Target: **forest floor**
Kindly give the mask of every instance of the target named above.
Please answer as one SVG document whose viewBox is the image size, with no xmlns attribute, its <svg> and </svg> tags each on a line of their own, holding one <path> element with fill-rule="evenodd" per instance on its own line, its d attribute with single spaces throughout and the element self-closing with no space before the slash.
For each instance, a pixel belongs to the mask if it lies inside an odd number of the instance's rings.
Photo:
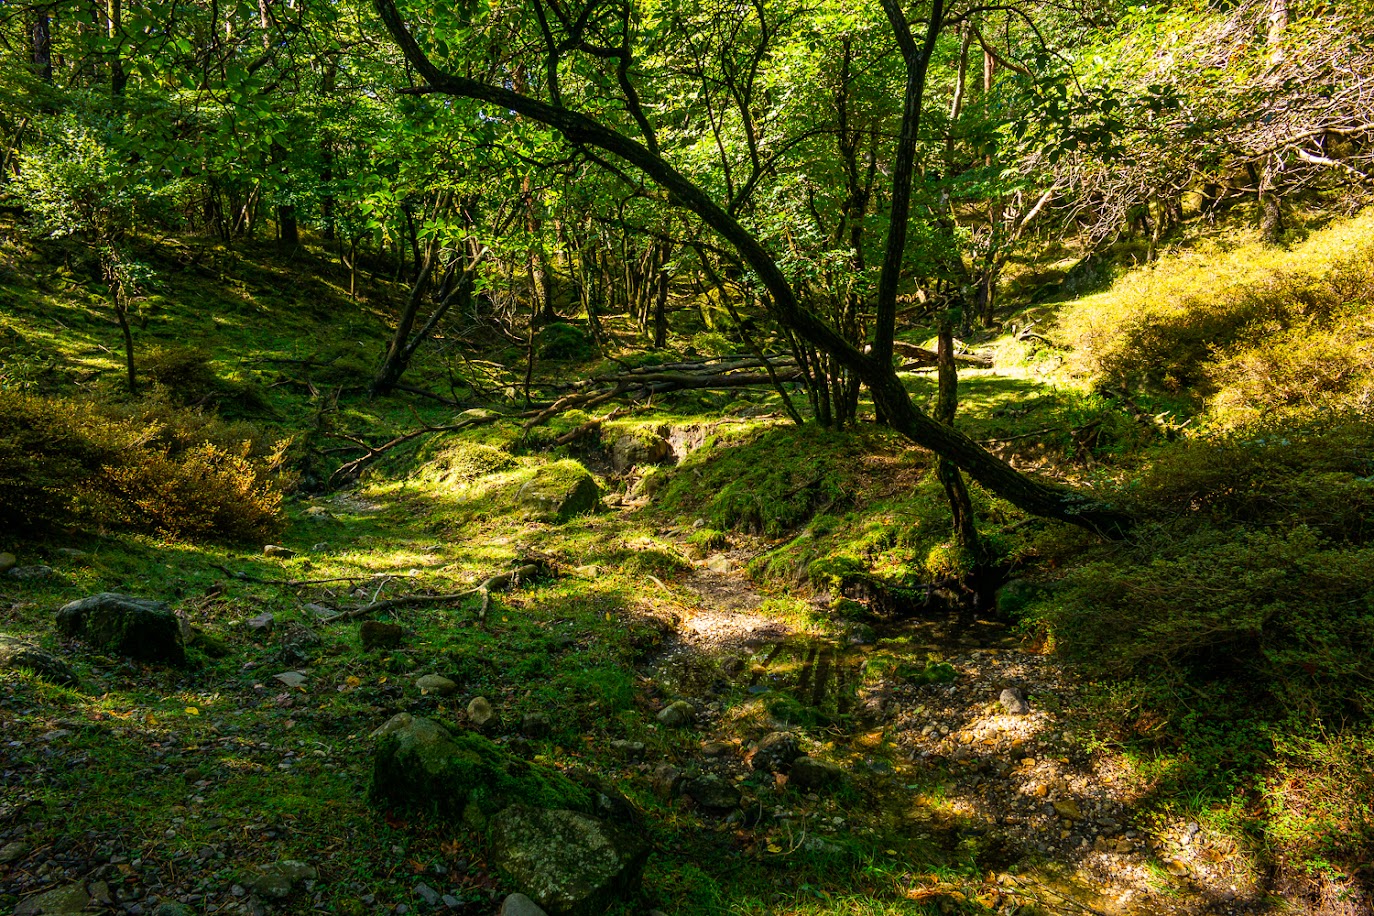
<svg viewBox="0 0 1374 916">
<path fill-rule="evenodd" d="M 65 895 L 101 911 L 152 914 L 173 901 L 205 914 L 321 911 L 346 913 L 489 912 L 508 890 L 484 861 L 480 837 L 459 824 L 367 807 L 368 732 L 400 710 L 465 723 L 470 696 L 485 693 L 499 712 L 495 739 L 518 754 L 552 759 L 608 777 L 648 816 L 657 845 L 642 898 L 623 912 L 714 913 L 1246 913 L 1272 910 L 1239 850 L 1184 818 L 1162 819 L 1145 783 L 1118 756 L 1085 740 L 1080 685 L 1051 656 L 999 623 L 944 616 L 831 626 L 761 592 L 743 571 L 763 542 L 737 537 L 670 582 L 647 573 L 629 590 L 597 591 L 597 580 L 574 576 L 507 595 L 484 625 L 467 612 L 420 608 L 392 615 L 409 630 L 404 645 L 391 653 L 360 650 L 353 622 L 334 624 L 309 617 L 369 596 L 388 580 L 293 587 L 239 584 L 202 558 L 164 556 L 194 624 L 223 633 L 232 654 L 190 673 L 100 656 L 43 635 L 53 607 L 109 581 L 108 572 L 157 547 L 95 541 L 50 554 L 54 576 L 28 588 L 6 587 L 5 630 L 38 637 L 78 662 L 83 689 L 70 691 L 22 676 L 1 699 L 0 897 L 22 914 L 52 911 Z M 343 519 L 363 523 L 355 540 L 373 557 L 403 554 L 424 570 L 451 558 L 454 545 L 429 544 L 422 524 L 403 542 L 384 542 L 407 515 L 403 497 L 364 491 L 318 502 L 335 520 L 299 514 L 296 541 L 330 537 L 303 555 L 344 552 Z M 518 672 L 498 670 L 508 656 L 461 644 L 479 632 L 519 654 L 538 646 L 581 673 L 554 662 L 556 677 L 616 678 L 594 649 L 628 634 L 628 694 L 600 683 L 582 717 L 564 695 L 545 705 Z M 750 764 L 760 738 L 776 729 L 791 732 L 808 754 L 840 768 L 835 784 L 802 789 Z M 742 790 L 743 803 L 728 816 L 701 808 L 671 785 L 713 774 Z M 282 903 L 263 892 L 255 871 L 280 860 L 305 862 L 312 875 Z M 634 540 L 645 508 L 630 504 L 586 521 L 604 537 Z M 260 578 L 295 578 L 301 562 L 239 555 L 223 562 Z M 656 712 L 682 698 L 698 710 L 690 729 L 660 728 Z M 415 688 L 416 677 L 435 670 L 460 680 L 460 693 L 445 699 Z M 555 734 L 537 741 L 521 736 L 521 710 L 546 709 Z M 1023 692 L 1030 711 L 1013 715 L 1000 698 L 1007 687 Z M 254 632 L 247 620 L 266 608 L 276 613 L 276 632 Z M 660 543 L 685 543 L 693 528 L 657 529 Z M 593 610 L 579 617 L 568 610 L 590 599 Z"/>
</svg>

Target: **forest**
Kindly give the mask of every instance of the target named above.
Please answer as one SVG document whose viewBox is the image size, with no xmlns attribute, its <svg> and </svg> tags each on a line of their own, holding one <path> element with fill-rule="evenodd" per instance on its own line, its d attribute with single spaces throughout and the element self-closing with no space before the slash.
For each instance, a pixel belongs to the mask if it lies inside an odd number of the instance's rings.
<svg viewBox="0 0 1374 916">
<path fill-rule="evenodd" d="M 1280 0 L 6 0 L 0 3 L 0 911 L 38 915 L 496 914 L 505 916 L 1371 914 L 1374 892 L 1374 3 Z"/>
</svg>

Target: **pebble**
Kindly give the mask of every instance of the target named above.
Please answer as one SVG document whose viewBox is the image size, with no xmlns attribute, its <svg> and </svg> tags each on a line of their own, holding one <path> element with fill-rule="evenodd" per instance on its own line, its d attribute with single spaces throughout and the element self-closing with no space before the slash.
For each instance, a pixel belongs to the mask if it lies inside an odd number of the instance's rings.
<svg viewBox="0 0 1374 916">
<path fill-rule="evenodd" d="M 467 713 L 470 723 L 479 728 L 484 727 L 494 719 L 496 713 L 489 701 L 484 697 L 479 696 L 472 699 L 467 706 Z"/>
<path fill-rule="evenodd" d="M 412 890 L 414 894 L 422 899 L 428 906 L 433 907 L 440 903 L 441 896 L 437 891 L 425 884 L 421 883 L 415 886 Z"/>
</svg>

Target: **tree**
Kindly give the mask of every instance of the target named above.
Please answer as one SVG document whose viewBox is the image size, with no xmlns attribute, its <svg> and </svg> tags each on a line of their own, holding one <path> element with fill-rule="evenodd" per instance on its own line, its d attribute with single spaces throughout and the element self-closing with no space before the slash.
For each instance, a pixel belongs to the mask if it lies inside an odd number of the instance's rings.
<svg viewBox="0 0 1374 916">
<path fill-rule="evenodd" d="M 1074 490 L 1022 474 L 955 429 L 932 418 L 915 405 L 895 371 L 891 357 L 898 287 L 905 250 L 910 191 L 927 68 L 946 16 L 942 0 L 935 0 L 923 21 L 923 40 L 918 44 L 895 0 L 883 4 L 905 67 L 904 105 L 893 172 L 886 252 L 870 352 L 865 352 L 806 306 L 771 250 L 739 218 L 664 156 L 657 139 L 662 131 L 651 121 L 642 99 L 659 96 L 637 84 L 637 13 L 628 0 L 592 0 L 579 8 L 559 3 L 531 0 L 524 11 L 537 28 L 519 54 L 536 63 L 544 78 L 525 92 L 514 91 L 510 78 L 486 80 L 439 67 L 412 32 L 395 0 L 374 0 L 379 17 L 424 84 L 404 90 L 410 94 L 440 94 L 477 100 L 494 107 L 490 118 L 503 118 L 507 112 L 550 126 L 575 147 L 607 154 L 646 177 L 675 205 L 687 209 L 722 239 L 757 277 L 767 296 L 770 312 L 783 327 L 830 356 L 867 386 L 877 408 L 894 428 L 915 443 L 949 459 L 989 489 L 1028 512 L 1067 521 L 1106 533 L 1120 533 L 1130 525 L 1123 512 Z M 424 31 L 449 50 L 472 38 L 475 22 L 424 21 Z M 618 110 L 626 126 L 621 128 L 609 120 Z M 575 105 L 574 95 L 582 95 L 584 106 Z"/>
</svg>

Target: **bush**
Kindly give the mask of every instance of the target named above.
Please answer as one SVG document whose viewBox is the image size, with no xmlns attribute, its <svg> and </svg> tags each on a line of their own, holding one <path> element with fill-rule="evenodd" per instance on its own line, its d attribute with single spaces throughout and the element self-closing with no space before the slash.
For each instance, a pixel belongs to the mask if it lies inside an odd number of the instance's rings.
<svg viewBox="0 0 1374 916">
<path fill-rule="evenodd" d="M 1130 272 L 1105 293 L 1085 298 L 1065 309 L 1054 332 L 1058 342 L 1071 347 L 1070 368 L 1104 386 L 1143 383 L 1168 390 L 1212 394 L 1254 358 L 1256 348 L 1281 361 L 1283 347 L 1315 329 L 1331 328 L 1360 314 L 1374 298 L 1374 211 L 1351 220 L 1336 223 L 1289 250 L 1270 248 L 1257 241 L 1228 247 L 1214 243 L 1161 259 L 1153 266 Z M 1218 348 L 1231 352 L 1232 368 L 1213 372 L 1207 367 Z M 1369 373 L 1368 346 L 1354 359 Z M 1309 351 L 1296 362 L 1313 368 L 1317 354 Z"/>
<path fill-rule="evenodd" d="M 264 538 L 276 530 L 280 520 L 280 467 L 286 442 L 268 444 L 257 430 L 150 399 L 128 407 L 101 406 L 85 401 L 37 397 L 14 392 L 0 392 L 0 493 L 0 525 L 7 530 L 37 534 L 71 525 L 109 527 L 191 539 L 248 540 Z"/>
</svg>

